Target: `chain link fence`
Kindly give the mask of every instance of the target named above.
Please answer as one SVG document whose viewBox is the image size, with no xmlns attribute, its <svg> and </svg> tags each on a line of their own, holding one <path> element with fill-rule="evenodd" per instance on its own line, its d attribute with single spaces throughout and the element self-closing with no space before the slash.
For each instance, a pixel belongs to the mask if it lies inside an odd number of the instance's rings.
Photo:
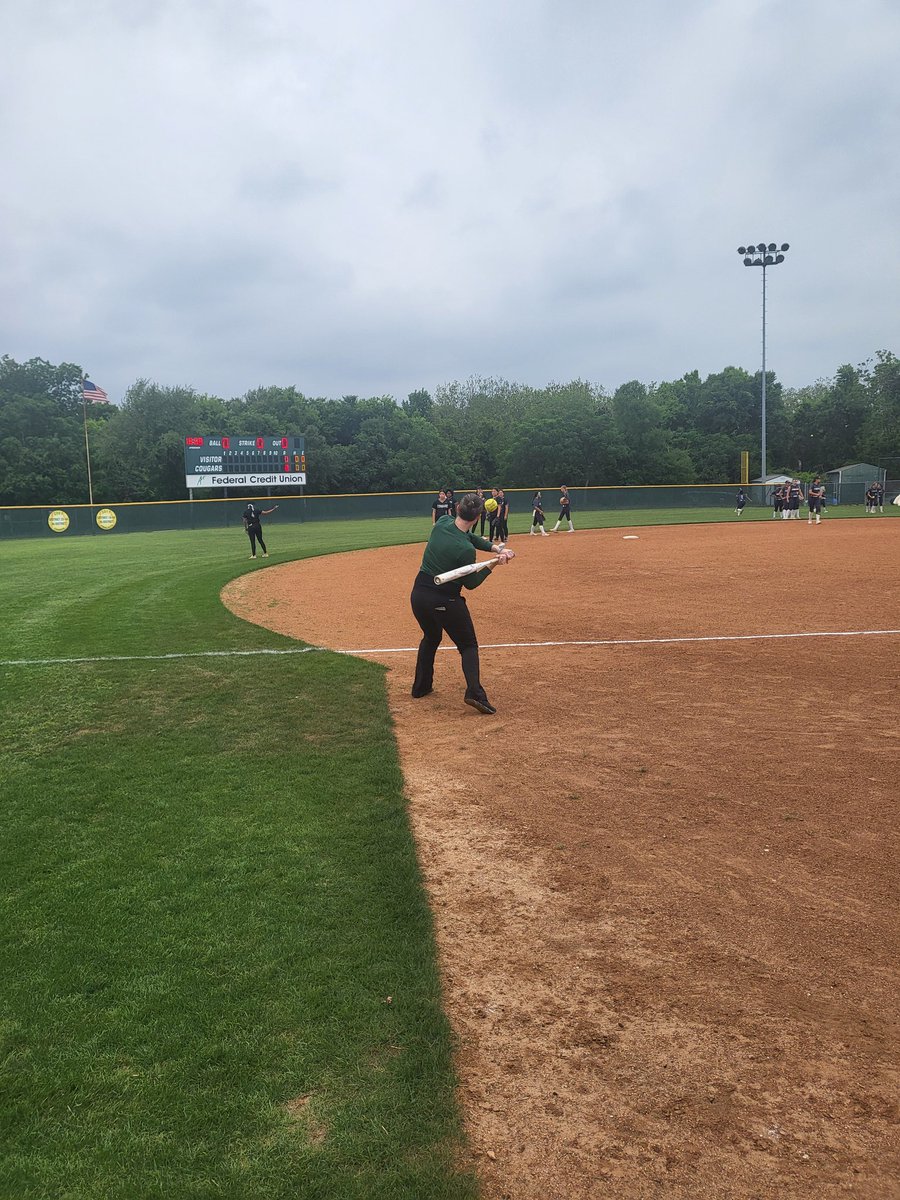
<svg viewBox="0 0 900 1200">
<path fill-rule="evenodd" d="M 263 509 L 278 504 L 280 522 L 336 521 L 401 517 L 429 517 L 437 491 L 332 495 L 250 496 L 228 498 L 140 503 L 9 507 L 0 509 L 0 539 L 92 535 L 172 530 L 241 527 L 243 510 L 250 498 Z M 576 526 L 579 513 L 666 510 L 734 509 L 739 484 L 713 484 L 622 487 L 568 487 Z M 530 515 L 535 489 L 506 489 L 512 520 Z M 772 489 L 757 483 L 742 487 L 751 507 L 772 506 Z M 552 522 L 558 510 L 559 489 L 545 486 L 542 490 L 545 514 Z M 456 488 L 457 498 L 472 488 Z"/>
</svg>

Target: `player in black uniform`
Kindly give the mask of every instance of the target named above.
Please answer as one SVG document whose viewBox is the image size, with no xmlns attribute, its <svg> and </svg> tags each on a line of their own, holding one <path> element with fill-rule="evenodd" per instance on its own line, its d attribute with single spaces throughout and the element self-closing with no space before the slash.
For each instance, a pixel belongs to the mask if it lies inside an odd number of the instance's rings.
<svg viewBox="0 0 900 1200">
<path fill-rule="evenodd" d="M 453 488 L 446 488 L 446 495 L 449 506 L 449 514 L 452 518 L 456 516 L 456 504 L 454 492 Z"/>
<path fill-rule="evenodd" d="M 808 489 L 807 498 L 809 511 L 808 520 L 809 525 L 813 523 L 813 517 L 815 517 L 815 524 L 821 523 L 821 514 L 824 502 L 825 492 L 825 487 L 820 480 L 819 476 L 815 476 Z"/>
<path fill-rule="evenodd" d="M 557 521 L 552 531 L 558 531 L 560 523 L 565 519 L 568 524 L 568 532 L 574 532 L 574 526 L 571 517 L 569 492 L 566 485 L 561 485 L 560 492 L 560 513 Z"/>
<path fill-rule="evenodd" d="M 872 513 L 875 511 L 877 494 L 875 490 L 874 485 L 870 485 L 865 492 L 865 508 L 866 514 Z"/>
<path fill-rule="evenodd" d="M 433 525 L 442 517 L 447 516 L 450 512 L 450 504 L 445 491 L 441 489 L 438 494 L 437 500 L 432 504 L 432 511 Z"/>
<path fill-rule="evenodd" d="M 480 536 L 484 537 L 485 525 L 487 518 L 486 510 L 482 507 L 480 518 Z M 483 502 L 485 498 L 483 488 L 480 487 L 476 489 L 475 495 Z"/>
<path fill-rule="evenodd" d="M 509 536 L 508 521 L 510 509 L 510 504 L 503 489 L 499 489 L 497 497 L 498 502 L 497 523 L 497 537 L 499 541 L 504 542 L 508 541 Z"/>
<path fill-rule="evenodd" d="M 499 540 L 498 529 L 499 512 L 500 508 L 499 489 L 492 486 L 490 499 L 494 501 L 494 507 L 486 510 L 489 523 L 489 537 L 492 541 Z"/>
<path fill-rule="evenodd" d="M 742 487 L 737 494 L 736 499 L 736 505 L 735 512 L 740 516 L 742 515 L 746 504 L 747 498 Z"/>
<path fill-rule="evenodd" d="M 477 549 L 496 552 L 502 565 L 515 555 L 513 551 L 501 550 L 473 532 L 481 513 L 482 503 L 474 493 L 463 495 L 457 506 L 457 517 L 443 517 L 433 527 L 411 595 L 411 607 L 423 634 L 418 650 L 412 697 L 419 698 L 432 693 L 435 655 L 445 631 L 456 645 L 460 654 L 466 682 L 465 703 L 486 716 L 497 712 L 488 699 L 481 682 L 477 637 L 465 599 L 461 596 L 461 587 L 471 590 L 479 586 L 493 570 L 493 566 L 442 585 L 435 584 L 434 577 L 457 567 L 475 563 Z"/>
<path fill-rule="evenodd" d="M 784 494 L 782 485 L 778 484 L 773 490 L 773 519 L 776 519 L 779 515 L 783 515 L 784 507 Z"/>
<path fill-rule="evenodd" d="M 250 540 L 251 548 L 251 559 L 256 559 L 256 543 L 258 543 L 263 552 L 263 559 L 268 557 L 267 548 L 262 536 L 261 519 L 262 515 L 268 515 L 277 510 L 277 505 L 267 510 L 261 510 L 249 501 L 242 515 L 244 526 Z"/>
<path fill-rule="evenodd" d="M 799 512 L 800 506 L 804 499 L 803 489 L 799 479 L 793 479 L 787 487 L 788 495 L 786 507 L 786 514 L 789 519 L 799 519 Z"/>
<path fill-rule="evenodd" d="M 546 529 L 544 528 L 545 518 L 541 493 L 542 492 L 538 491 L 534 494 L 532 502 L 533 510 L 532 524 L 530 531 L 530 535 L 535 535 L 539 527 L 541 536 L 548 536 Z"/>
<path fill-rule="evenodd" d="M 873 488 L 875 503 L 881 513 L 883 513 L 884 493 L 884 484 L 880 481 L 873 484 Z"/>
</svg>

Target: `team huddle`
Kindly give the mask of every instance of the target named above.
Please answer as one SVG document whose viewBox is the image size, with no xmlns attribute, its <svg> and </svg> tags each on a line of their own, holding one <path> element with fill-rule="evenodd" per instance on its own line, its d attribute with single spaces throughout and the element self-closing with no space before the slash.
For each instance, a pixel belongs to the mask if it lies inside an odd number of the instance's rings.
<svg viewBox="0 0 900 1200">
<path fill-rule="evenodd" d="M 867 514 L 878 512 L 884 513 L 884 495 L 885 491 L 884 484 L 880 481 L 872 484 L 867 490 L 865 494 L 865 510 Z"/>
<path fill-rule="evenodd" d="M 805 500 L 808 506 L 808 524 L 821 523 L 821 515 L 825 511 L 825 486 L 821 481 L 819 476 L 815 476 L 809 486 L 805 496 L 801 481 L 795 478 L 775 487 L 773 494 L 773 519 L 780 517 L 784 519 L 799 519 L 801 505 Z"/>
</svg>

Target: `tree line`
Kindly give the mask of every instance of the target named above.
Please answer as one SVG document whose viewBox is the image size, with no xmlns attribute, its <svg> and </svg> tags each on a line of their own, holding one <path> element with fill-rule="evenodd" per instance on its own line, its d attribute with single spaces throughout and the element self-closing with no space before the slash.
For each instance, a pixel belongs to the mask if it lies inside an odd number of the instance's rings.
<svg viewBox="0 0 900 1200">
<path fill-rule="evenodd" d="M 737 480 L 741 451 L 750 451 L 751 477 L 759 472 L 761 376 L 732 366 L 702 379 L 696 370 L 671 383 L 625 382 L 610 395 L 603 387 L 580 380 L 534 388 L 497 379 L 477 378 L 411 394 L 399 404 L 393 397 L 308 397 L 294 387 L 259 387 L 231 400 L 200 393 L 191 388 L 137 380 L 119 405 L 90 403 L 86 408 L 94 497 L 101 502 L 185 499 L 183 446 L 187 435 L 303 434 L 306 438 L 308 492 L 321 494 L 429 490 L 444 486 L 550 487 L 564 481 L 574 486 L 713 483 Z M 862 365 L 842 365 L 834 376 L 798 389 L 783 388 L 772 373 L 767 373 L 767 458 L 769 468 L 806 473 L 862 461 L 900 464 L 900 360 L 887 350 Z M 71 504 L 88 501 L 81 366 L 34 359 L 20 364 L 6 355 L 0 359 L 0 505 Z"/>
</svg>

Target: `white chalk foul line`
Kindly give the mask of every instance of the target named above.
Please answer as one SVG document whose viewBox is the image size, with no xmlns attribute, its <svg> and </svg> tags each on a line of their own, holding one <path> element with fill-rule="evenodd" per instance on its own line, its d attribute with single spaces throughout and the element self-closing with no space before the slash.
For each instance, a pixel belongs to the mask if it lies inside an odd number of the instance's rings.
<svg viewBox="0 0 900 1200">
<path fill-rule="evenodd" d="M 311 646 L 293 648 L 183 652 L 174 652 L 156 655 L 108 655 L 60 658 L 0 660 L 0 666 L 72 665 L 90 663 L 148 661 L 161 661 L 185 659 L 223 657 L 250 657 L 272 655 L 293 655 L 314 652 L 320 652 L 326 648 Z"/>
<path fill-rule="evenodd" d="M 634 646 L 676 644 L 814 638 L 837 638 L 900 635 L 900 629 L 878 630 L 825 631 L 740 635 L 722 635 L 637 639 L 595 639 L 505 643 L 479 643 L 479 649 L 522 648 L 543 648 L 577 646 Z M 399 647 L 395 648 L 377 648 L 335 651 L 344 654 L 391 654 L 417 651 L 418 647 Z M 439 650 L 453 650 L 456 646 L 443 644 Z"/>
<path fill-rule="evenodd" d="M 900 635 L 900 629 L 820 631 L 764 634 L 692 636 L 684 637 L 636 639 L 592 639 L 504 643 L 481 643 L 479 649 L 528 648 L 552 648 L 572 646 L 598 647 L 607 646 L 638 646 L 774 640 L 892 636 Z M 58 665 L 112 662 L 158 661 L 223 657 L 283 656 L 322 652 L 330 652 L 346 655 L 417 653 L 418 646 L 379 648 L 340 649 L 329 651 L 326 647 L 304 646 L 299 647 L 241 650 L 174 652 L 157 655 L 87 656 L 83 657 L 0 660 L 0 667 Z M 444 644 L 438 648 L 445 651 L 454 650 L 456 646 Z"/>
</svg>

